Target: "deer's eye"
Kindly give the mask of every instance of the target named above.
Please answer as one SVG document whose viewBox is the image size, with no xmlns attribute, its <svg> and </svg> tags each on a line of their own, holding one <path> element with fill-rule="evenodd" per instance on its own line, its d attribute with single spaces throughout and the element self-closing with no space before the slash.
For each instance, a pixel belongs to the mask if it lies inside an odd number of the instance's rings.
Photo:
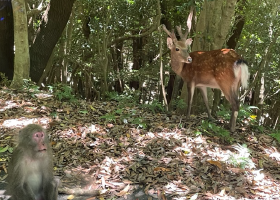
<svg viewBox="0 0 280 200">
<path fill-rule="evenodd" d="M 174 49 L 177 51 L 179 51 L 179 48 Z"/>
</svg>

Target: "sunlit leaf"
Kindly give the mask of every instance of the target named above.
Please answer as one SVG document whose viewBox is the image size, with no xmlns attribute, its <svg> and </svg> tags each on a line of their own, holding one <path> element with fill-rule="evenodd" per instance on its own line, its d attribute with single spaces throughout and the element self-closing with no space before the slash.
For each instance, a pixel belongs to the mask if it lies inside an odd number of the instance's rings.
<svg viewBox="0 0 280 200">
<path fill-rule="evenodd" d="M 257 115 L 250 115 L 250 119 L 251 118 L 255 120 L 257 117 Z"/>
<path fill-rule="evenodd" d="M 196 200 L 198 196 L 198 193 L 197 193 L 193 195 L 192 195 L 190 199 L 191 200 Z"/>
<path fill-rule="evenodd" d="M 8 150 L 9 146 L 8 145 L 4 147 L 5 148 L 0 147 L 0 153 L 6 152 Z"/>
<path fill-rule="evenodd" d="M 170 171 L 170 169 L 165 168 L 161 167 L 157 167 L 153 169 L 155 170 L 153 171 Z"/>
<path fill-rule="evenodd" d="M 73 195 L 69 195 L 67 198 L 67 200 L 71 200 L 75 198 L 75 196 Z"/>
<path fill-rule="evenodd" d="M 221 170 L 222 170 L 222 166 L 220 162 L 218 161 L 210 160 L 206 160 L 211 164 L 212 164 L 216 166 Z"/>
<path fill-rule="evenodd" d="M 89 105 L 90 109 L 94 111 L 97 110 L 91 105 Z"/>
<path fill-rule="evenodd" d="M 129 192 L 130 185 L 127 185 L 123 190 L 116 194 L 118 196 L 125 196 L 123 195 L 127 194 L 128 190 Z"/>
</svg>

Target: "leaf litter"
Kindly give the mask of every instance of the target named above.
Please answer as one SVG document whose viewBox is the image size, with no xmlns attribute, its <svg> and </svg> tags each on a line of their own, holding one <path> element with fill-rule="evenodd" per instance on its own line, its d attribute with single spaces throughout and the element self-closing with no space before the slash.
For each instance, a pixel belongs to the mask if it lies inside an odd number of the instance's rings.
<svg viewBox="0 0 280 200">
<path fill-rule="evenodd" d="M 0 180 L 5 181 L 8 165 L 11 154 L 10 150 L 14 145 L 13 137 L 19 129 L 30 123 L 38 123 L 49 130 L 54 156 L 54 173 L 60 180 L 59 192 L 75 196 L 79 195 L 88 196 L 84 199 L 111 199 L 121 197 L 125 200 L 129 194 L 135 193 L 135 199 L 140 199 L 141 195 L 146 194 L 145 199 L 262 199 L 280 199 L 280 164 L 279 144 L 269 135 L 269 131 L 255 132 L 249 127 L 241 127 L 232 135 L 234 142 L 230 144 L 213 135 L 196 135 L 197 128 L 206 115 L 194 116 L 189 120 L 174 113 L 170 114 L 152 112 L 136 106 L 119 108 L 119 102 L 115 101 L 105 102 L 92 102 L 80 101 L 76 103 L 72 103 L 55 100 L 51 95 L 45 93 L 35 96 L 27 92 L 16 92 L 3 87 L 0 93 L 0 122 L 1 126 L 0 145 L 1 158 L 0 169 L 5 174 Z M 242 161 L 236 156 L 243 149 L 250 148 L 249 156 L 252 162 L 250 166 L 246 165 L 242 167 Z M 246 144 L 246 148 L 241 145 Z"/>
</svg>

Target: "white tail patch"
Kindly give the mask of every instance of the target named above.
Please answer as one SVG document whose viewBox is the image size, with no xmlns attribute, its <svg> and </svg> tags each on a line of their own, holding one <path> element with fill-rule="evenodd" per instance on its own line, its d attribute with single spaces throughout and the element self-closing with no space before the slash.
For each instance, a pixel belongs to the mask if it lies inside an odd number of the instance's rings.
<svg viewBox="0 0 280 200">
<path fill-rule="evenodd" d="M 234 73 L 235 77 L 240 78 L 241 84 L 244 89 L 248 87 L 249 73 L 248 67 L 246 63 L 242 61 L 239 61 L 239 63 L 235 62 L 234 69 Z"/>
</svg>

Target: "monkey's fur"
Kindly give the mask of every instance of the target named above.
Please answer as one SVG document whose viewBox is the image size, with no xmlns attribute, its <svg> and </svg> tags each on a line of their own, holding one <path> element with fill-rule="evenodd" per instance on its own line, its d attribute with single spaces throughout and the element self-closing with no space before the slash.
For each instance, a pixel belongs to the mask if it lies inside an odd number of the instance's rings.
<svg viewBox="0 0 280 200">
<path fill-rule="evenodd" d="M 49 142 L 48 136 L 46 130 L 39 125 L 31 124 L 20 130 L 18 138 L 18 144 L 14 150 L 13 154 L 8 167 L 8 175 L 7 179 L 8 183 L 6 194 L 11 195 L 11 200 L 57 200 L 57 183 L 54 179 L 53 170 L 52 151 Z"/>
</svg>

